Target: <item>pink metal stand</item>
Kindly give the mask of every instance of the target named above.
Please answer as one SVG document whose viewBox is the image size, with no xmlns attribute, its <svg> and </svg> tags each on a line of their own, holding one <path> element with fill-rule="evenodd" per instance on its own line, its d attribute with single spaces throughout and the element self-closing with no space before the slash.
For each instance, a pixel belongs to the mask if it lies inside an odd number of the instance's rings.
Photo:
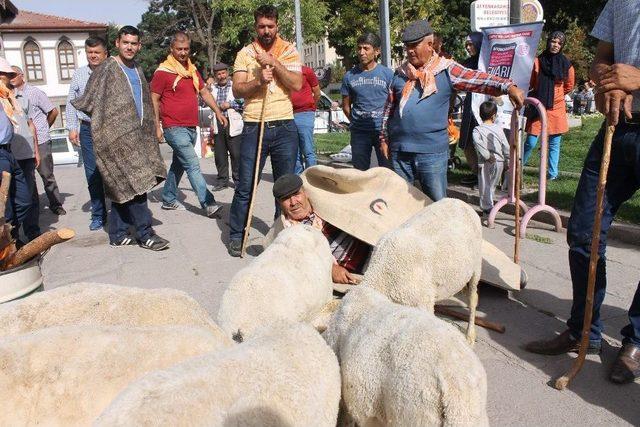
<svg viewBox="0 0 640 427">
<path fill-rule="evenodd" d="M 547 118 L 545 107 L 535 98 L 529 97 L 525 99 L 525 104 L 530 104 L 537 108 L 541 119 L 540 152 L 540 159 L 538 203 L 529 209 L 523 201 L 519 199 L 519 203 L 525 212 L 520 225 L 520 231 L 521 235 L 525 235 L 527 226 L 532 217 L 539 212 L 545 211 L 552 215 L 555 223 L 555 230 L 560 231 L 562 227 L 560 216 L 554 208 L 546 204 L 546 192 L 548 145 Z M 510 183 L 509 195 L 503 198 L 495 204 L 491 211 L 487 221 L 489 227 L 494 227 L 495 218 L 500 209 L 506 205 L 515 205 L 516 201 L 515 196 L 515 172 L 514 162 L 519 160 L 520 153 L 515 152 L 515 142 L 516 132 L 519 132 L 519 122 L 514 109 L 514 114 L 512 114 L 510 139 L 511 150 L 510 155 L 509 179 Z"/>
</svg>

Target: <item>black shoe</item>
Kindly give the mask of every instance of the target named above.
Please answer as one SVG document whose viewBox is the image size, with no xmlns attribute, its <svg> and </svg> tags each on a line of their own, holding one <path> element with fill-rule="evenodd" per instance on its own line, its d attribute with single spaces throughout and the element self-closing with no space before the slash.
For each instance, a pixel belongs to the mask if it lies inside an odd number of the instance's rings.
<svg viewBox="0 0 640 427">
<path fill-rule="evenodd" d="M 565 332 L 551 339 L 531 342 L 525 346 L 525 350 L 532 353 L 547 355 L 558 355 L 571 352 L 578 353 L 580 346 L 580 341 L 575 339 L 571 336 L 570 331 L 566 330 Z M 587 354 L 599 354 L 601 350 L 601 343 L 590 341 L 587 350 Z"/>
<path fill-rule="evenodd" d="M 50 210 L 55 214 L 59 216 L 66 215 L 67 213 L 65 209 L 61 206 L 57 206 L 59 207 L 53 208 Z"/>
<path fill-rule="evenodd" d="M 240 257 L 241 255 L 242 244 L 241 240 L 232 240 L 228 243 L 227 247 L 229 255 L 233 257 Z"/>
<path fill-rule="evenodd" d="M 229 187 L 229 185 L 228 181 L 223 181 L 213 185 L 212 190 L 212 191 L 217 192 Z"/>
<path fill-rule="evenodd" d="M 115 241 L 110 242 L 110 245 L 115 247 L 124 246 L 134 245 L 138 242 L 134 239 L 129 236 L 123 236 L 123 237 Z"/>
<path fill-rule="evenodd" d="M 167 240 L 157 235 L 152 235 L 147 239 L 138 243 L 140 247 L 141 247 L 155 251 L 160 251 L 168 248 L 170 242 Z"/>
<path fill-rule="evenodd" d="M 640 378 L 640 347 L 637 346 L 630 343 L 627 343 L 622 346 L 612 367 L 610 375 L 610 380 L 615 383 L 621 384 L 632 383 L 638 378 Z"/>
</svg>

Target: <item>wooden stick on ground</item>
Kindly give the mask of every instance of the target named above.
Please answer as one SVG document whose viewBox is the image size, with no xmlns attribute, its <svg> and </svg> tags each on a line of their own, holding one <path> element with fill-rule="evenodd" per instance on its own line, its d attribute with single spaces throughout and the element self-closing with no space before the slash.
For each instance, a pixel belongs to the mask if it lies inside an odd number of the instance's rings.
<svg viewBox="0 0 640 427">
<path fill-rule="evenodd" d="M 584 364 L 589 343 L 590 330 L 591 328 L 597 263 L 599 257 L 598 253 L 603 212 L 603 203 L 609 165 L 613 134 L 615 130 L 615 126 L 608 126 L 606 131 L 599 174 L 597 191 L 595 217 L 593 226 L 586 299 L 582 333 L 578 356 L 574 361 L 569 371 L 555 381 L 555 388 L 559 390 L 565 389 L 573 378 L 578 374 Z"/>
<path fill-rule="evenodd" d="M 469 320 L 469 315 L 443 306 L 435 305 L 435 313 L 448 316 L 457 319 L 467 321 Z M 481 327 L 501 333 L 505 333 L 505 326 L 494 322 L 489 321 L 485 319 L 476 317 L 474 323 Z"/>
<path fill-rule="evenodd" d="M 254 203 L 260 171 L 260 165 L 262 145 L 264 133 L 265 119 L 265 110 L 269 89 L 267 84 L 263 99 L 260 117 L 259 133 L 258 140 L 253 179 L 252 189 L 250 197 L 249 205 L 241 247 L 241 257 L 244 257 L 246 253 L 246 247 L 248 243 L 250 230 L 252 221 Z"/>
<path fill-rule="evenodd" d="M 0 185 L 0 220 L 4 221 L 6 205 L 8 198 L 10 186 L 11 178 L 11 173 L 4 171 L 2 173 L 2 179 Z"/>
<path fill-rule="evenodd" d="M 513 257 L 514 263 L 519 264 L 519 249 L 521 236 L 520 235 L 520 206 L 521 164 L 520 127 L 520 121 L 518 111 L 514 110 L 515 121 L 517 124 L 514 130 L 512 125 L 511 132 L 515 132 L 514 140 L 515 144 L 514 175 L 515 174 L 514 194 L 515 198 L 515 232 L 514 253 Z"/>
<path fill-rule="evenodd" d="M 3 266 L 3 270 L 7 270 L 18 266 L 22 264 L 56 244 L 63 242 L 72 238 L 76 235 L 72 229 L 64 228 L 62 229 L 49 231 L 44 233 L 21 248 L 16 252 L 8 257 Z"/>
</svg>

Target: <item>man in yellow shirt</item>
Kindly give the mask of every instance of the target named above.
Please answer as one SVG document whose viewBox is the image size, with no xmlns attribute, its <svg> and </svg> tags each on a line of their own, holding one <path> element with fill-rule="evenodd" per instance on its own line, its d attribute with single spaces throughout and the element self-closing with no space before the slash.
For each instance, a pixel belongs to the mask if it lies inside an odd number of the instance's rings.
<svg viewBox="0 0 640 427">
<path fill-rule="evenodd" d="M 240 145 L 239 180 L 236 186 L 230 213 L 230 240 L 227 247 L 230 256 L 240 257 L 242 238 L 252 191 L 253 175 L 256 159 L 260 161 L 259 176 L 261 174 L 267 155 L 271 156 L 274 182 L 281 176 L 294 172 L 298 148 L 298 137 L 289 94 L 300 89 L 302 85 L 301 60 L 296 48 L 278 35 L 278 12 L 275 7 L 264 5 L 254 11 L 254 25 L 257 35 L 256 39 L 239 52 L 234 63 L 233 85 L 232 89 L 235 98 L 244 98 L 245 102 L 244 116 L 244 126 Z M 264 133 L 261 153 L 257 154 L 257 147 L 263 102 L 266 102 L 264 113 Z"/>
</svg>

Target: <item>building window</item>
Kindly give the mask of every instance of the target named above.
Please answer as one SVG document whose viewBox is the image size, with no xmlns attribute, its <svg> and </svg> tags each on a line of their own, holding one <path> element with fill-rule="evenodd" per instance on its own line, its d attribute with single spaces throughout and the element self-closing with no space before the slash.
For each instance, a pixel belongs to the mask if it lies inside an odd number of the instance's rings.
<svg viewBox="0 0 640 427">
<path fill-rule="evenodd" d="M 73 73 L 75 69 L 75 64 L 74 49 L 72 44 L 66 39 L 62 39 L 59 43 L 57 49 L 57 54 L 59 70 L 59 74 L 61 81 L 71 80 Z"/>
<path fill-rule="evenodd" d="M 32 38 L 26 41 L 23 47 L 23 51 L 25 63 L 25 71 L 28 82 L 44 82 L 44 74 L 41 51 L 39 46 Z"/>
</svg>

